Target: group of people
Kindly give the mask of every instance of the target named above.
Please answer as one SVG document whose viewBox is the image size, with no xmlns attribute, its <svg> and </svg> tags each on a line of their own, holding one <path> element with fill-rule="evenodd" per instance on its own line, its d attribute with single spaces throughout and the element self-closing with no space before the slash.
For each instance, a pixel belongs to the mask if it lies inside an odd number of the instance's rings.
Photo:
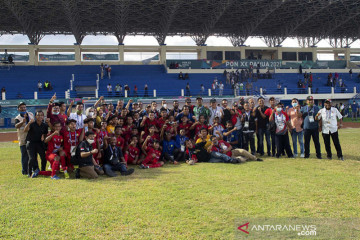
<svg viewBox="0 0 360 240">
<path fill-rule="evenodd" d="M 43 88 L 46 92 L 47 91 L 53 90 L 53 88 L 50 81 L 49 82 L 48 80 L 44 82 L 44 86 L 41 82 L 42 81 L 38 81 L 37 88 L 38 86 L 38 91 L 41 92 Z"/>
<path fill-rule="evenodd" d="M 118 83 L 117 83 L 114 90 L 116 98 L 117 97 L 124 97 L 126 91 L 127 97 L 131 96 L 135 97 L 139 97 L 138 89 L 137 85 L 134 85 L 133 91 L 132 93 L 130 87 L 127 83 L 123 86 Z M 107 88 L 107 90 L 108 96 L 112 96 L 113 90 L 113 88 L 111 84 L 110 83 L 106 86 Z M 149 92 L 148 85 L 146 84 L 144 85 L 144 89 L 143 96 L 145 97 L 149 97 Z"/>
<path fill-rule="evenodd" d="M 111 79 L 111 71 L 112 69 L 110 65 L 101 63 L 100 68 L 100 76 L 102 80 L 104 77 L 105 74 L 108 78 L 109 79 Z"/>
<path fill-rule="evenodd" d="M 307 99 L 307 106 L 300 107 L 298 99 L 293 99 L 291 108 L 285 107 L 273 97 L 269 99 L 270 106 L 266 106 L 264 97 L 257 98 L 257 105 L 252 97 L 247 100 L 243 98 L 229 106 L 225 98 L 219 104 L 216 99 L 211 99 L 209 106 L 204 105 L 201 97 L 196 98 L 196 105 L 192 105 L 190 97 L 186 99 L 184 107 L 180 107 L 179 102 L 174 99 L 172 109 L 163 100 L 159 108 L 156 100 L 145 106 L 140 102 L 129 100 L 126 105 L 121 99 L 116 105 L 109 103 L 102 96 L 94 105 L 84 109 L 84 102 L 77 102 L 73 113 L 74 101 L 67 107 L 64 102 L 57 102 L 55 94 L 50 100 L 46 114 L 42 111 L 38 111 L 34 114 L 27 111 L 26 104 L 22 102 L 18 106 L 19 115 L 15 119 L 22 159 L 22 174 L 32 176 L 47 175 L 54 179 L 60 179 L 59 174 L 60 168 L 64 173 L 65 178 L 69 178 L 69 174 L 75 170 L 74 165 L 79 166 L 75 171 L 75 177 L 95 178 L 103 174 L 113 177 L 118 170 L 123 175 L 133 174 L 134 169 L 129 169 L 127 165 L 139 165 L 140 169 L 161 167 L 167 162 L 173 164 L 184 162 L 191 164 L 198 162 L 207 162 L 242 163 L 249 160 L 262 161 L 261 157 L 266 153 L 264 147 L 264 137 L 266 141 L 268 156 L 280 157 L 286 153 L 289 158 L 298 156 L 297 142 L 300 142 L 300 157 L 310 158 L 310 139 L 313 138 L 317 158 L 321 158 L 319 134 L 322 131 L 328 158 L 332 158 L 330 137 L 334 142 L 338 158 L 343 160 L 337 129 L 337 119 L 341 119 L 339 127 L 342 127 L 342 116 L 336 108 L 331 107 L 331 100 L 325 100 L 325 108 L 319 109 L 310 95 Z M 289 143 L 289 134 L 293 140 L 293 152 Z M 47 160 L 50 164 L 51 171 L 46 171 Z M 41 169 L 37 161 L 37 154 L 41 160 Z M 255 139 L 257 139 L 257 148 L 255 148 Z"/>
</svg>

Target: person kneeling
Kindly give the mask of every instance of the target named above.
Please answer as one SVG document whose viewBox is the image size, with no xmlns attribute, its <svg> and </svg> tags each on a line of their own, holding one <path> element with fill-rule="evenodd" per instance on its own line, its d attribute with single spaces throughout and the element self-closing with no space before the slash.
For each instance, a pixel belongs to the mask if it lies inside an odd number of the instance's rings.
<svg viewBox="0 0 360 240">
<path fill-rule="evenodd" d="M 92 155 L 98 153 L 98 149 L 94 149 L 92 148 L 92 144 L 94 141 L 95 134 L 91 131 L 85 133 L 85 140 L 80 143 L 78 147 L 80 153 L 79 166 L 80 176 L 85 178 L 94 179 L 98 177 L 98 175 L 102 175 L 105 173 L 104 172 L 100 166 L 98 165 Z"/>
<path fill-rule="evenodd" d="M 105 137 L 104 146 L 104 165 L 103 165 L 106 176 L 107 175 L 110 177 L 115 177 L 118 175 L 114 172 L 116 171 L 120 171 L 122 176 L 131 175 L 134 171 L 134 169 L 127 169 L 126 162 L 123 156 L 122 151 L 120 147 L 116 146 L 117 142 L 117 138 L 114 136 L 110 138 L 110 145 L 108 145 L 108 137 Z"/>
</svg>

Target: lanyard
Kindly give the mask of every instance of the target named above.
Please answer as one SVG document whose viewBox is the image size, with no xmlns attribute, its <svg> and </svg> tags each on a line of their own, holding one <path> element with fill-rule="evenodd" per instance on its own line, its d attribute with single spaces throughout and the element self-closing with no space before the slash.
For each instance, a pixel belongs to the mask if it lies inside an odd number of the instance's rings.
<svg viewBox="0 0 360 240">
<path fill-rule="evenodd" d="M 211 109 L 212 112 L 214 117 L 216 116 L 217 110 L 217 106 L 215 110 Z"/>
<path fill-rule="evenodd" d="M 114 154 L 116 158 L 117 156 L 117 151 L 115 151 L 115 154 L 112 148 L 112 146 L 110 146 L 111 155 L 113 156 Z M 116 146 L 115 145 L 115 150 L 117 150 Z"/>
<path fill-rule="evenodd" d="M 69 137 L 71 145 L 72 146 L 71 132 L 69 132 Z M 75 130 L 75 147 L 76 145 L 76 141 L 77 143 L 76 138 L 76 133 L 77 133 Z"/>
<path fill-rule="evenodd" d="M 326 108 L 326 119 L 329 121 L 331 118 L 331 107 L 330 110 L 327 110 Z"/>
</svg>

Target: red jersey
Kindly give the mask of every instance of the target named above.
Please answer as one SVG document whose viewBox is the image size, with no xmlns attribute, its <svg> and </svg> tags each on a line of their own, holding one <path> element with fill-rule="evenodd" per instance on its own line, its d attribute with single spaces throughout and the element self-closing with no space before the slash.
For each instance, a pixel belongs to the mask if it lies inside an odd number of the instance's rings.
<svg viewBox="0 0 360 240">
<path fill-rule="evenodd" d="M 121 147 L 119 148 L 123 149 L 125 145 L 125 141 L 123 137 L 119 136 L 115 137 L 117 138 L 116 146 Z"/>
<path fill-rule="evenodd" d="M 74 132 L 66 131 L 68 130 L 62 131 L 62 135 L 64 140 L 64 151 L 66 152 L 70 152 L 71 148 L 71 146 L 76 146 L 80 143 L 79 139 L 83 129 L 79 129 Z"/>
<path fill-rule="evenodd" d="M 165 123 L 166 119 L 163 119 L 162 117 L 158 119 L 157 122 L 157 128 L 160 129 L 162 128 Z"/>
<path fill-rule="evenodd" d="M 102 147 L 104 142 L 104 137 L 107 136 L 108 136 L 108 134 L 106 130 L 102 131 L 100 130 L 98 134 L 96 135 L 99 142 L 100 147 Z"/>
<path fill-rule="evenodd" d="M 190 128 L 192 124 L 188 123 L 184 124 L 185 123 L 180 123 L 179 126 L 179 130 L 183 129 L 185 130 L 185 134 L 189 139 L 190 137 Z"/>
<path fill-rule="evenodd" d="M 48 145 L 47 149 L 46 154 L 56 153 L 58 154 L 59 149 L 62 145 L 63 143 L 63 136 L 61 135 L 54 135 L 48 143 Z M 51 132 L 48 136 L 52 134 Z"/>
<path fill-rule="evenodd" d="M 161 151 L 157 150 L 153 149 L 155 148 L 149 147 L 148 148 L 147 152 L 149 156 L 150 155 L 155 154 L 155 158 L 153 159 L 159 160 L 161 155 Z"/>
<path fill-rule="evenodd" d="M 160 138 L 158 134 L 155 134 L 152 136 L 151 137 L 149 141 L 148 139 L 147 146 L 147 147 L 151 147 L 153 144 L 154 140 L 160 141 Z M 147 137 L 147 136 L 151 136 L 150 135 L 144 135 L 143 140 L 144 142 L 145 140 Z"/>
<path fill-rule="evenodd" d="M 201 129 L 203 128 L 208 129 L 208 126 L 205 124 L 199 124 L 195 126 L 195 131 L 196 139 L 199 137 L 197 136 Z"/>
<path fill-rule="evenodd" d="M 218 145 L 213 145 L 212 149 L 210 150 L 213 152 L 218 152 L 223 153 L 223 151 L 228 149 L 228 148 L 232 146 L 229 143 L 222 140 L 219 140 L 218 143 Z M 232 156 L 232 152 L 230 151 L 229 151 L 225 154 L 228 155 L 230 157 Z"/>
<path fill-rule="evenodd" d="M 133 161 L 134 159 L 135 161 L 136 156 L 139 156 L 140 152 L 140 150 L 136 147 L 130 145 L 128 148 L 128 158 Z"/>
<path fill-rule="evenodd" d="M 149 131 L 148 130 L 151 125 L 153 125 L 157 128 L 158 127 L 158 123 L 156 119 L 155 118 L 152 122 L 148 117 L 145 121 L 144 125 L 144 129 L 145 133 L 147 133 L 148 135 Z"/>
<path fill-rule="evenodd" d="M 266 109 L 264 113 L 267 117 L 270 117 L 272 113 L 273 109 L 270 107 Z"/>
</svg>

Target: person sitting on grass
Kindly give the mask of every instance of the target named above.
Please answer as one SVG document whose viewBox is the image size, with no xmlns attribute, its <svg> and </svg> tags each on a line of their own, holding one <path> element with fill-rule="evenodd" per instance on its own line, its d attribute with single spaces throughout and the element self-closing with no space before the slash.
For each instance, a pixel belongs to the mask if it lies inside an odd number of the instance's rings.
<svg viewBox="0 0 360 240">
<path fill-rule="evenodd" d="M 195 148 L 192 141 L 189 139 L 188 138 L 185 142 L 185 147 L 186 145 L 185 151 L 185 155 L 186 163 L 190 165 L 195 165 L 193 164 L 197 163 L 196 149 Z"/>
<path fill-rule="evenodd" d="M 134 172 L 134 169 L 128 169 L 126 163 L 124 156 L 123 158 L 122 150 L 121 148 L 117 146 L 117 138 L 114 136 L 110 138 L 109 137 L 105 137 L 104 146 L 104 163 L 103 167 L 106 175 L 110 177 L 115 177 L 118 175 L 114 172 L 116 171 L 120 171 L 121 175 L 125 176 L 130 175 Z M 108 143 L 109 138 L 110 140 L 110 146 Z"/>
<path fill-rule="evenodd" d="M 166 126 L 164 124 L 164 127 L 162 129 L 161 136 L 163 148 L 162 153 L 163 160 L 169 161 L 170 162 L 174 164 L 178 164 L 178 163 L 181 159 L 182 155 L 180 151 L 175 147 L 176 145 L 175 141 L 171 138 L 171 133 L 169 132 L 165 132 L 164 134 L 164 130 Z M 164 136 L 165 134 L 165 138 Z"/>
<path fill-rule="evenodd" d="M 178 159 L 178 161 L 184 161 L 185 147 L 185 141 L 189 139 L 185 134 L 185 129 L 180 129 L 179 132 L 178 136 L 177 134 L 176 137 L 175 146 L 177 150 L 176 150 L 178 153 L 176 159 Z"/>
<path fill-rule="evenodd" d="M 85 140 L 80 143 L 78 147 L 78 151 L 80 152 L 79 167 L 76 174 L 78 178 L 80 176 L 79 175 L 84 178 L 93 179 L 98 178 L 98 175 L 103 175 L 104 173 L 105 172 L 101 169 L 100 165 L 98 165 L 92 155 L 98 153 L 98 149 L 93 149 L 92 146 L 95 140 L 94 141 L 95 136 L 94 132 L 90 131 L 89 131 L 85 133 Z"/>
<path fill-rule="evenodd" d="M 143 152 L 144 150 L 147 154 L 146 158 L 144 160 L 140 166 L 141 169 L 152 168 L 162 167 L 164 164 L 164 162 L 160 161 L 160 158 L 161 154 L 159 141 L 155 140 L 156 141 L 153 141 L 152 147 L 148 147 L 147 144 L 149 143 L 147 143 L 151 138 L 149 135 L 144 142 L 142 146 Z"/>
</svg>

